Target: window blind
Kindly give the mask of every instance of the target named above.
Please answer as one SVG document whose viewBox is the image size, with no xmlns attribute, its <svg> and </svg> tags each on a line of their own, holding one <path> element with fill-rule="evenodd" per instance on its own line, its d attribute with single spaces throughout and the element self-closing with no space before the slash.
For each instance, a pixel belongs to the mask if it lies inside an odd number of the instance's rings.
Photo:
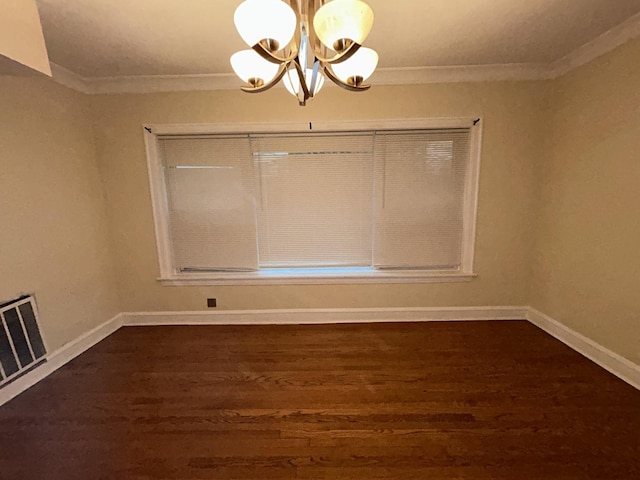
<svg viewBox="0 0 640 480">
<path fill-rule="evenodd" d="M 174 269 L 181 272 L 252 270 L 269 268 L 344 267 L 374 267 L 380 269 L 412 269 L 455 270 L 461 266 L 466 181 L 470 151 L 470 128 L 440 130 L 427 130 L 187 136 L 163 136 L 158 138 L 158 150 L 163 162 L 166 191 L 168 228 Z"/>
<path fill-rule="evenodd" d="M 372 137 L 370 132 L 358 133 L 259 135 L 251 136 L 252 156 L 259 180 L 257 188 L 258 212 L 258 243 L 260 267 L 314 267 L 337 266 L 370 266 L 372 255 L 372 190 L 373 186 Z"/>
<path fill-rule="evenodd" d="M 255 205 L 253 193 L 254 179 L 248 140 L 245 136 L 218 136 L 205 138 L 183 137 L 168 137 L 159 139 L 159 147 L 164 163 L 171 243 L 174 267 L 179 271 L 218 270 L 254 270 L 258 268 Z"/>
<path fill-rule="evenodd" d="M 465 184 L 470 145 L 469 129 L 441 130 L 377 132 L 375 136 L 375 151 L 374 264 L 377 268 L 455 269 L 461 264 L 461 254 Z"/>
</svg>

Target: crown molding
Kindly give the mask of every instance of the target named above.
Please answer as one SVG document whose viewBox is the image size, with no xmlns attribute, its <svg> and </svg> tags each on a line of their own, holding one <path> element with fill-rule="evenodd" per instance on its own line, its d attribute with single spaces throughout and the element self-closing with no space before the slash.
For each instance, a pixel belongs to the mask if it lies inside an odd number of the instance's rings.
<svg viewBox="0 0 640 480">
<path fill-rule="evenodd" d="M 520 81 L 537 80 L 549 78 L 550 69 L 548 64 L 489 64 L 487 65 L 465 65 L 397 68 L 382 68 L 375 71 L 371 78 L 371 83 L 378 85 L 422 84 L 439 83 L 481 82 L 500 81 Z"/>
<path fill-rule="evenodd" d="M 531 81 L 552 79 L 563 75 L 598 58 L 630 40 L 640 36 L 640 13 L 639 13 L 561 58 L 551 63 L 468 65 L 413 67 L 401 68 L 379 68 L 371 78 L 371 83 L 378 85 L 397 85 L 470 82 Z M 55 63 L 51 63 L 52 76 L 55 81 L 70 88 L 86 94 L 148 93 L 178 91 L 235 90 L 239 88 L 239 82 L 235 74 L 161 75 L 96 77 L 83 77 Z"/>
<path fill-rule="evenodd" d="M 561 58 L 550 64 L 550 68 L 551 78 L 555 78 L 563 75 L 579 67 L 588 63 L 620 46 L 628 41 L 640 36 L 640 12 L 630 18 L 583 45 Z"/>
<path fill-rule="evenodd" d="M 51 71 L 53 80 L 62 85 L 76 91 L 87 94 L 93 93 L 89 87 L 89 83 L 87 79 L 69 70 L 68 69 L 53 62 L 50 62 Z"/>
<path fill-rule="evenodd" d="M 216 90 L 234 90 L 239 88 L 238 78 L 233 74 L 200 74 L 196 75 L 164 75 L 142 76 L 98 77 L 85 79 L 92 94 L 124 93 L 149 93 L 173 91 Z"/>
<path fill-rule="evenodd" d="M 135 76 L 101 77 L 83 77 L 51 61 L 52 78 L 58 83 L 74 90 L 87 94 L 134 93 L 146 93 L 176 91 L 237 89 L 238 85 L 237 77 L 232 74 L 173 75 Z"/>
<path fill-rule="evenodd" d="M 234 74 L 170 75 L 106 77 L 82 77 L 61 66 L 52 63 L 53 79 L 63 85 L 86 94 L 105 94 L 148 93 L 180 91 L 239 90 L 239 81 Z M 393 68 L 380 69 L 373 74 L 370 82 L 376 85 L 391 85 L 505 81 L 529 81 L 550 78 L 550 67 L 544 64 L 500 64 L 492 65 Z M 331 88 L 332 84 L 328 83 L 324 86 Z"/>
</svg>

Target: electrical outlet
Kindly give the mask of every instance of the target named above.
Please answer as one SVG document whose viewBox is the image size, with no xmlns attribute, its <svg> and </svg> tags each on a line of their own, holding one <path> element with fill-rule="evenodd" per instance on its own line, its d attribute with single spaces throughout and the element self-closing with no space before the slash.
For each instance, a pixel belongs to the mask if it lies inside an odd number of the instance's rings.
<svg viewBox="0 0 640 480">
<path fill-rule="evenodd" d="M 213 308 L 217 307 L 217 303 L 216 298 L 208 298 L 207 300 L 207 304 L 208 308 Z"/>
</svg>

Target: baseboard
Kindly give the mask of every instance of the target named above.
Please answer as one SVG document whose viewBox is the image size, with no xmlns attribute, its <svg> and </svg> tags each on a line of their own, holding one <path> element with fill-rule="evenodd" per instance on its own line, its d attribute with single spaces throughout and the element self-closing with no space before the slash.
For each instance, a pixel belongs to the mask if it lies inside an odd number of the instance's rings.
<svg viewBox="0 0 640 480">
<path fill-rule="evenodd" d="M 537 310 L 527 306 L 476 306 L 474 307 L 433 307 L 399 308 L 331 309 L 290 309 L 276 310 L 214 311 L 140 312 L 123 313 L 123 325 L 128 326 L 181 325 L 240 325 L 350 323 L 393 322 L 436 321 L 508 320 L 525 319 L 532 323 L 634 387 L 640 389 L 640 366 L 628 360 Z"/>
<path fill-rule="evenodd" d="M 495 320 L 526 319 L 527 307 L 518 306 L 490 307 L 476 307 L 380 308 L 346 309 L 299 309 L 216 311 L 136 312 L 122 313 L 124 326 L 192 325 L 254 325 L 279 324 L 361 323 L 384 322 Z"/>
<path fill-rule="evenodd" d="M 48 376 L 55 371 L 116 331 L 123 325 L 123 315 L 119 314 L 114 317 L 46 356 L 46 361 L 37 367 L 0 389 L 0 407 L 18 395 Z"/>
<path fill-rule="evenodd" d="M 520 306 L 484 306 L 478 307 L 379 308 L 355 309 L 307 309 L 220 311 L 146 312 L 121 313 L 47 356 L 47 361 L 0 390 L 0 406 L 20 394 L 123 326 L 192 325 L 244 325 L 289 324 L 354 323 L 435 321 L 515 320 L 525 319 L 532 323 L 634 387 L 640 390 L 640 366 L 626 359 L 539 311 L 530 307 Z"/>
<path fill-rule="evenodd" d="M 611 373 L 631 385 L 640 390 L 640 366 L 621 356 L 583 335 L 571 329 L 560 322 L 545 314 L 529 306 L 527 314 L 527 320 L 540 328 Z"/>
</svg>

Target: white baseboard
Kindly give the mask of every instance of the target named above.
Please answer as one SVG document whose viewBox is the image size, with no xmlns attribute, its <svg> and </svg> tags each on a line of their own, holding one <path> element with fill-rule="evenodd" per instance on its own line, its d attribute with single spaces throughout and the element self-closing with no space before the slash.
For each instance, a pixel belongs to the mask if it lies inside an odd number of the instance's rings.
<svg viewBox="0 0 640 480">
<path fill-rule="evenodd" d="M 304 309 L 217 311 L 138 312 L 122 313 L 125 326 L 190 325 L 254 325 L 279 324 L 361 323 L 382 322 L 441 321 L 503 320 L 526 319 L 527 307 L 518 306 L 442 307 L 336 309 Z"/>
<path fill-rule="evenodd" d="M 608 371 L 629 384 L 640 390 L 640 366 L 621 356 L 583 335 L 571 329 L 560 322 L 541 312 L 529 306 L 526 319 L 573 349 Z"/>
<path fill-rule="evenodd" d="M 245 325 L 398 322 L 435 321 L 516 320 L 525 319 L 532 323 L 634 387 L 640 390 L 640 366 L 626 359 L 548 316 L 530 307 L 520 306 L 484 306 L 478 307 L 379 308 L 353 309 L 307 309 L 220 311 L 138 312 L 121 313 L 47 356 L 47 361 L 0 390 L 0 406 L 12 399 L 116 331 L 123 326 L 196 325 Z"/>
<path fill-rule="evenodd" d="M 4 404 L 40 381 L 64 365 L 113 333 L 119 329 L 123 324 L 123 317 L 121 313 L 116 316 L 55 351 L 46 356 L 47 361 L 0 389 L 0 407 Z"/>
</svg>

